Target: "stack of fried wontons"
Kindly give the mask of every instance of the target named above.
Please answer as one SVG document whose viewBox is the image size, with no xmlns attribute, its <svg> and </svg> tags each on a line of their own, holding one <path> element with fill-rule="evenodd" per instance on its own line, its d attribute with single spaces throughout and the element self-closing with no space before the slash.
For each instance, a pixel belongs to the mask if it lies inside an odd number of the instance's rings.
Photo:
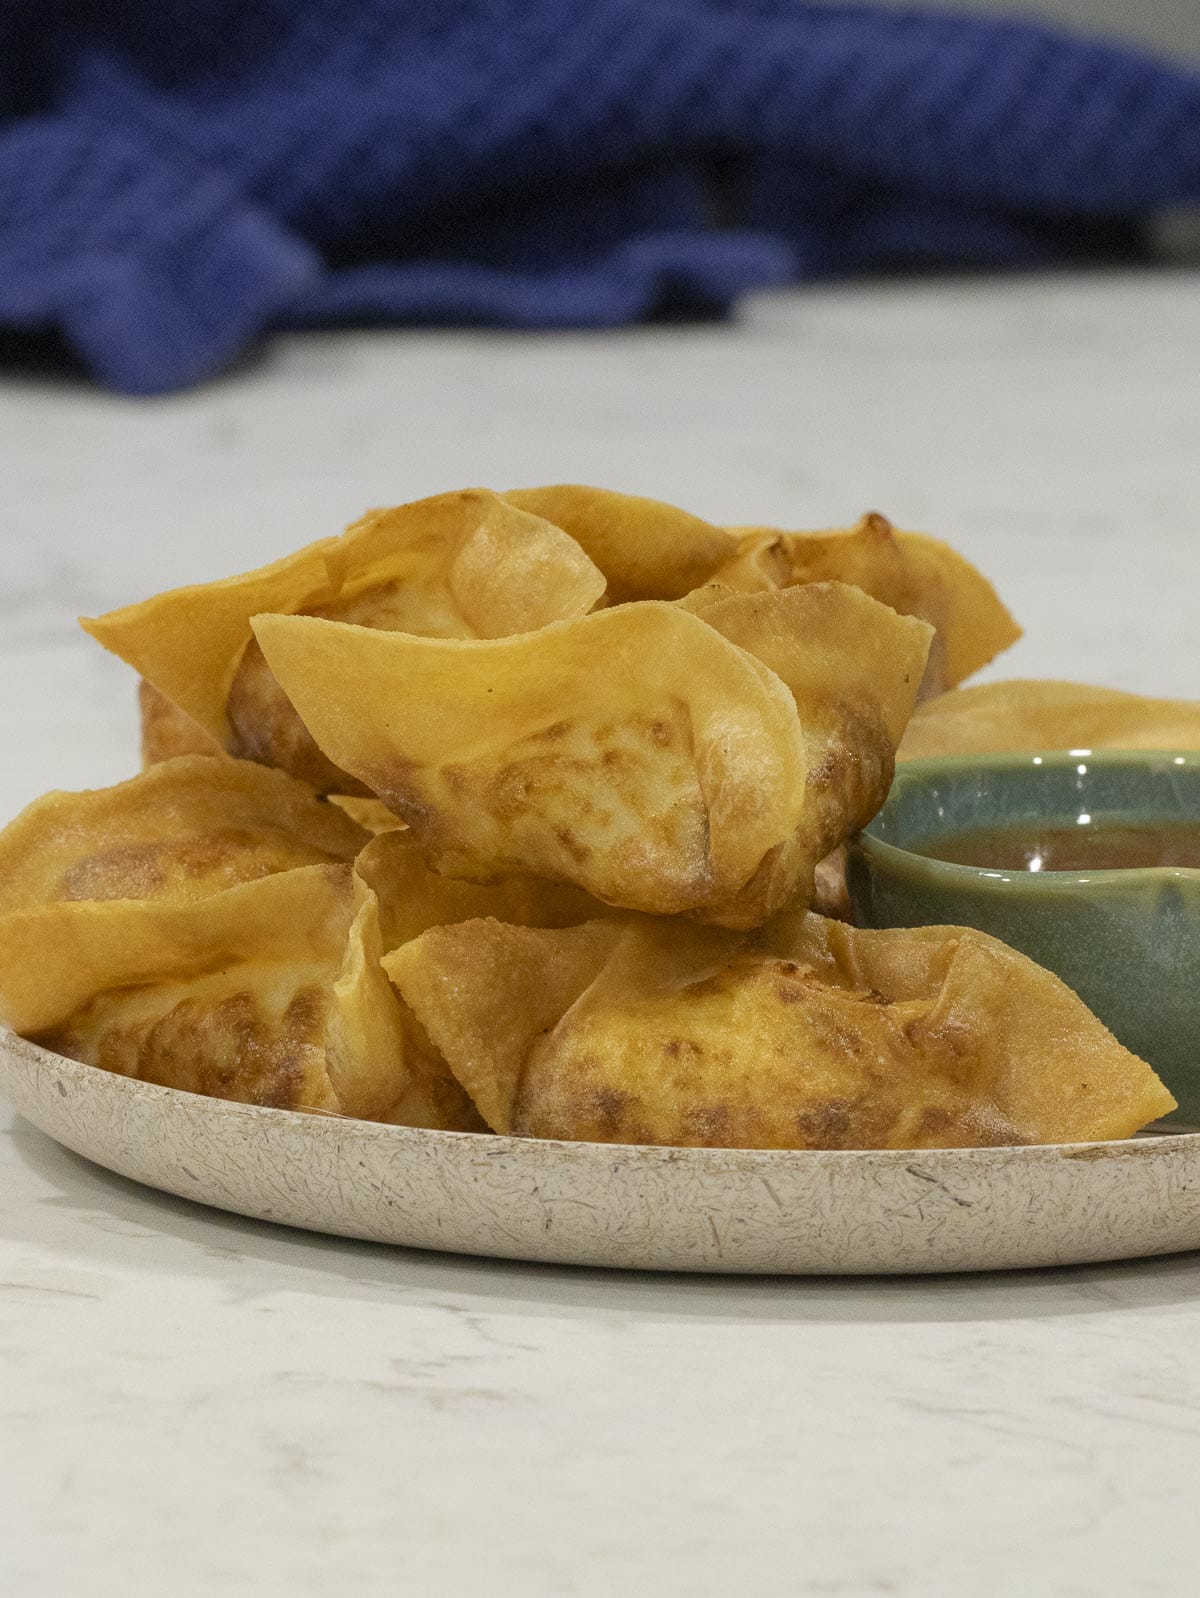
<svg viewBox="0 0 1200 1598">
<path fill-rule="evenodd" d="M 718 527 L 662 503 L 567 485 L 499 494 L 473 489 L 369 514 L 344 533 L 248 575 L 174 591 L 84 625 L 142 675 L 144 773 L 110 790 L 46 796 L 0 835 L 0 1011 L 15 1030 L 59 1052 L 142 1080 L 248 1102 L 439 1128 L 606 1141 L 776 1148 L 860 1148 L 1006 1144 L 1125 1136 L 1174 1106 L 1166 1090 L 1058 980 L 999 942 L 965 928 L 861 931 L 813 912 L 814 894 L 836 892 L 835 851 L 883 803 L 909 719 L 958 700 L 954 687 L 1016 638 L 1018 629 L 984 577 L 946 546 L 870 515 L 853 529 L 815 534 Z"/>
</svg>

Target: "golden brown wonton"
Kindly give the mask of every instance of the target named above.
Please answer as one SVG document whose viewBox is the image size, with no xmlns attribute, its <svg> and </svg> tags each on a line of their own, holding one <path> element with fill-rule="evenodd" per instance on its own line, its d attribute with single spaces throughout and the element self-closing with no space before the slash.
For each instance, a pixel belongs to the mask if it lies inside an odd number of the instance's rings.
<svg viewBox="0 0 1200 1598">
<path fill-rule="evenodd" d="M 346 1059 L 342 1095 L 333 1083 L 340 1015 L 332 991 L 350 935 L 351 867 L 300 867 L 219 891 L 205 901 L 114 900 L 57 902 L 0 918 L 0 1008 L 8 1025 L 52 1050 L 143 1081 L 235 1100 L 284 1108 L 379 1114 L 396 1095 L 360 1092 L 357 1059 Z M 362 1065 L 393 1073 L 385 1048 Z"/>
<path fill-rule="evenodd" d="M 524 636 L 492 641 L 434 640 L 351 627 L 315 618 L 262 615 L 253 624 L 267 659 L 326 756 L 376 793 L 412 827 L 436 870 L 481 881 L 527 872 L 575 885 L 607 903 L 665 914 L 686 913 L 730 925 L 753 926 L 811 889 L 814 864 L 876 811 L 891 781 L 893 753 L 914 702 L 931 630 L 842 584 L 813 585 L 768 594 L 730 595 L 713 589 L 691 602 L 703 615 L 666 602 L 622 605 Z"/>
<path fill-rule="evenodd" d="M 320 755 L 266 666 L 251 636 L 250 616 L 265 611 L 326 616 L 363 626 L 441 637 L 488 638 L 523 632 L 590 611 L 604 595 L 604 578 L 570 535 L 486 490 L 466 490 L 368 514 L 339 537 L 321 540 L 267 567 L 221 581 L 177 589 L 83 624 L 91 634 L 126 661 L 226 751 L 288 770 L 324 791 L 349 791 L 343 775 Z"/>
<path fill-rule="evenodd" d="M 643 917 L 623 917 L 551 931 L 478 920 L 434 929 L 385 956 L 387 972 L 490 1128 L 501 1133 L 591 1141 L 763 1148 L 918 1148 L 1039 1143 L 1124 1137 L 1174 1108 L 1174 1100 L 1147 1065 L 1125 1050 L 1062 982 L 1007 946 L 977 931 L 947 927 L 862 932 L 810 914 L 789 916 L 748 935 Z"/>
<path fill-rule="evenodd" d="M 983 684 L 959 690 L 918 707 L 903 738 L 898 755 L 900 760 L 992 752 L 1069 749 L 1200 749 L 1200 702 L 1158 699 L 1105 688 L 1051 680 L 1014 680 Z"/>
<path fill-rule="evenodd" d="M 222 757 L 177 758 L 113 789 L 46 796 L 0 834 L 0 1013 L 13 1029 L 63 1054 L 151 1082 L 248 1102 L 455 1128 L 479 1125 L 461 1090 L 409 1021 L 378 963 L 384 951 L 376 894 L 349 864 L 369 837 L 345 815 L 284 774 Z"/>
<path fill-rule="evenodd" d="M 922 692 L 924 698 L 952 688 L 1018 639 L 1021 631 L 987 579 L 949 545 L 923 534 L 899 531 L 884 516 L 871 512 L 852 528 L 818 532 L 784 532 L 767 528 L 730 528 L 740 541 L 737 555 L 715 574 L 714 581 L 749 591 L 831 579 L 852 584 L 903 614 L 922 618 L 936 629 Z"/>
</svg>

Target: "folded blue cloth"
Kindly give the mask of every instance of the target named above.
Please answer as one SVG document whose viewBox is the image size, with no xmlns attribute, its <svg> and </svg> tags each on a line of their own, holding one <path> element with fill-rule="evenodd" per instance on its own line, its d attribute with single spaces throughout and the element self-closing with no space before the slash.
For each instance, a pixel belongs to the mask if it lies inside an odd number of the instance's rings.
<svg viewBox="0 0 1200 1598">
<path fill-rule="evenodd" d="M 537 327 L 617 325 L 663 310 L 721 310 L 753 286 L 902 265 L 1035 263 L 1059 257 L 1099 230 L 1200 195 L 1200 75 L 1027 25 L 780 0 L 121 0 L 5 0 L 0 9 L 0 325 L 58 328 L 100 381 L 134 393 L 180 388 L 222 368 L 266 327 L 353 321 L 449 321 Z"/>
</svg>

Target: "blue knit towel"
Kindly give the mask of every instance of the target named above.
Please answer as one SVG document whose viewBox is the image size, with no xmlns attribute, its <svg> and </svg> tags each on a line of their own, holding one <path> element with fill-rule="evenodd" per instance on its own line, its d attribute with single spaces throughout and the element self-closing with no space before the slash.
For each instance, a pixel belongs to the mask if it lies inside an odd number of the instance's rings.
<svg viewBox="0 0 1200 1598">
<path fill-rule="evenodd" d="M 904 264 L 1037 262 L 1165 204 L 1200 199 L 1200 76 L 1030 26 L 782 0 L 120 0 L 4 0 L 0 8 L 0 325 L 57 326 L 100 381 L 136 393 L 178 388 L 219 370 L 266 327 L 346 321 L 460 321 L 539 327 L 616 325 L 668 308 L 720 309 L 756 285 Z"/>
</svg>

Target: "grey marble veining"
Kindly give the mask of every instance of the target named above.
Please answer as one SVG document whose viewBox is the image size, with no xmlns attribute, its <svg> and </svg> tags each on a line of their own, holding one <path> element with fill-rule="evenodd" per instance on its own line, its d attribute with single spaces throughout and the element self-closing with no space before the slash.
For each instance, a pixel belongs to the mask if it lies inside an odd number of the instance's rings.
<svg viewBox="0 0 1200 1598">
<path fill-rule="evenodd" d="M 613 1592 L 927 1598 L 1155 1598 L 1191 1594 L 1192 1486 L 1200 1456 L 1200 1267 L 1192 1257 L 1039 1274 L 935 1280 L 795 1281 L 629 1277 L 407 1253 L 274 1230 L 149 1192 L 95 1169 L 0 1111 L 0 1591 L 35 1596 L 387 1593 L 605 1598 Z M 994 576 L 1028 635 L 991 673 L 1059 675 L 1200 696 L 1195 606 L 1200 576 L 1200 278 L 1182 275 L 844 289 L 760 299 L 733 326 L 561 337 L 379 332 L 282 340 L 261 363 L 206 391 L 148 405 L 16 378 L 0 388 L 0 807 L 6 815 L 45 788 L 114 781 L 134 766 L 130 676 L 73 629 L 73 615 L 260 561 L 336 528 L 363 507 L 460 484 L 584 479 L 661 495 L 722 520 L 841 524 L 869 506 L 952 540 Z"/>
</svg>

